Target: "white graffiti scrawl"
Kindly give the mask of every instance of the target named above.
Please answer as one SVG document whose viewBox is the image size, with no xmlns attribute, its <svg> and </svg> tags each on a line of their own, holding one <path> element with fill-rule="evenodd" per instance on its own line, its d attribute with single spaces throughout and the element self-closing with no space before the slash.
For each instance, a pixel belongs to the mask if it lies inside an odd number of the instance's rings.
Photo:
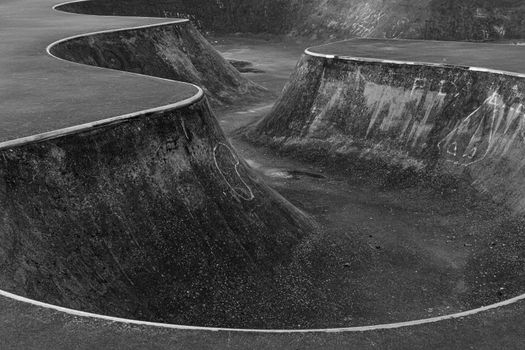
<svg viewBox="0 0 525 350">
<path fill-rule="evenodd" d="M 234 151 L 227 144 L 219 143 L 214 148 L 214 162 L 216 167 L 224 180 L 235 196 L 248 201 L 254 200 L 255 196 L 251 188 L 244 180 L 239 171 L 241 163 Z"/>
<path fill-rule="evenodd" d="M 464 119 L 442 140 L 438 144 L 442 157 L 448 162 L 462 166 L 469 166 L 482 161 L 489 155 L 504 156 L 516 142 L 523 143 L 525 130 L 524 120 L 525 112 L 521 99 L 509 105 L 505 103 L 502 96 L 494 91 L 484 102 Z"/>
</svg>

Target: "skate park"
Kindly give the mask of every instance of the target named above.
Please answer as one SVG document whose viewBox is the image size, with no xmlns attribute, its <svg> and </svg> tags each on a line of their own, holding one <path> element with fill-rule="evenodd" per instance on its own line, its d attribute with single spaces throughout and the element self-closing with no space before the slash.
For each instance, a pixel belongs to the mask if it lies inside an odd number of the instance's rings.
<svg viewBox="0 0 525 350">
<path fill-rule="evenodd" d="M 309 45 L 309 40 L 284 44 L 256 37 L 249 46 L 240 35 L 205 38 L 195 20 L 148 17 L 87 2 L 60 4 L 27 0 L 2 3 L 2 127 L 2 298 L 2 347 L 9 348 L 421 348 L 520 348 L 523 338 L 524 260 L 522 166 L 521 153 L 524 46 L 514 43 L 357 39 Z"/>
</svg>

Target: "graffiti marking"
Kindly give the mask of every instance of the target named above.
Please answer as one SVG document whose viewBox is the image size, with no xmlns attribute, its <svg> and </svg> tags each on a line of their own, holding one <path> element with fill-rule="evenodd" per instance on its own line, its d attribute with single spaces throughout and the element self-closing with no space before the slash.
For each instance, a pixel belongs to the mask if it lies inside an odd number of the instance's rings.
<svg viewBox="0 0 525 350">
<path fill-rule="evenodd" d="M 239 167 L 241 163 L 237 156 L 229 146 L 223 143 L 218 143 L 214 148 L 214 159 L 215 165 L 222 177 L 224 181 L 230 188 L 235 195 L 247 201 L 252 201 L 255 197 L 253 192 L 249 185 L 245 182 L 241 175 L 239 171 Z M 219 164 L 218 157 L 218 153 L 221 148 L 226 149 L 230 156 L 233 160 L 233 171 L 234 169 L 236 179 L 228 179 L 228 172 L 223 170 Z M 240 181 L 245 189 L 241 189 L 231 183 L 235 180 Z"/>
</svg>

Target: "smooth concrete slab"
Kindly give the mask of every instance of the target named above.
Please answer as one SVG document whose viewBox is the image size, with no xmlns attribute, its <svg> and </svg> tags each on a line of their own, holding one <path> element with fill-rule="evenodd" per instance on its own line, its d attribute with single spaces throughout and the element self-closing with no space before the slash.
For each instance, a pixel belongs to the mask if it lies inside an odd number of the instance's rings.
<svg viewBox="0 0 525 350">
<path fill-rule="evenodd" d="M 476 67 L 525 74 L 525 45 L 480 43 L 464 42 L 440 41 L 406 40 L 359 39 L 353 39 L 310 48 L 308 51 L 314 53 L 342 57 L 367 58 L 378 60 L 387 60 L 462 66 L 469 67 Z"/>
<path fill-rule="evenodd" d="M 0 5 L 0 141 L 4 141 L 90 122 L 174 103 L 196 95 L 199 90 L 191 85 L 117 71 L 85 66 L 59 60 L 46 53 L 46 47 L 55 41 L 71 36 L 90 32 L 139 26 L 167 22 L 168 20 L 149 18 L 88 16 L 63 13 L 51 9 L 58 2 L 54 0 L 37 1 L 33 0 L 1 0 Z"/>
</svg>

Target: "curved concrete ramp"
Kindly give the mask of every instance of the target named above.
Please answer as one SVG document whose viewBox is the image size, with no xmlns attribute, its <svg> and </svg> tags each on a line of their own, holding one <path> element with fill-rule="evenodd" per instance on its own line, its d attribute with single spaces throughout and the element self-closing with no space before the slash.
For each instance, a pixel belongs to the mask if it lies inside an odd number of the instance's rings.
<svg viewBox="0 0 525 350">
<path fill-rule="evenodd" d="M 268 272 L 288 255 L 308 227 L 306 218 L 296 209 L 266 187 L 245 167 L 226 140 L 203 100 L 189 106 L 125 119 L 58 137 L 8 148 L 1 151 L 2 212 L 1 237 L 2 274 L 0 278 L 3 289 L 39 300 L 87 311 L 123 317 L 178 323 L 213 324 L 222 305 L 227 308 L 229 291 L 241 280 Z M 206 308 L 207 303 L 214 306 L 212 311 Z"/>
<path fill-rule="evenodd" d="M 0 227 L 0 283 L 3 290 L 45 302 L 96 313 L 147 320 L 178 323 L 214 324 L 212 313 L 226 315 L 232 306 L 231 289 L 242 281 L 259 280 L 289 256 L 291 249 L 313 227 L 306 216 L 259 180 L 236 154 L 220 129 L 200 88 L 184 83 L 82 66 L 47 56 L 44 45 L 31 57 L 29 52 L 30 40 L 39 40 L 30 36 L 5 45 L 2 58 L 9 62 L 7 68 L 20 63 L 20 73 L 11 70 L 10 77 L 17 82 L 3 92 L 19 105 L 16 110 L 8 105 L 2 110 L 18 122 L 16 135 L 26 135 L 34 130 L 28 126 L 31 121 L 46 133 L 0 142 L 0 169 L 2 220 Z M 15 18 L 17 14 L 32 15 L 43 26 L 38 30 L 52 37 L 64 14 L 49 11 L 50 4 L 33 5 L 33 13 L 17 3 L 1 5 Z M 49 132 L 23 100 L 31 97 L 39 102 L 39 115 L 54 121 L 49 125 L 67 127 Z M 26 72 L 36 75 L 45 83 L 23 85 Z M 118 105 L 103 113 L 132 113 L 117 115 L 96 114 L 100 103 Z M 67 15 L 84 24 L 85 29 L 93 25 L 88 16 Z M 71 108 L 56 112 L 53 102 L 60 99 Z M 71 90 L 62 98 L 63 83 Z M 202 55 L 212 48 L 203 45 L 200 49 Z M 180 21 L 167 26 L 187 25 L 187 21 Z M 90 118 L 88 123 L 74 125 L 83 118 Z M 141 27 L 146 33 L 156 26 Z M 24 33 L 24 24 L 20 21 L 19 28 Z M 186 36 L 197 34 L 190 29 Z M 218 71 L 220 59 L 214 63 Z M 78 92 L 91 91 L 87 96 Z M 142 103 L 132 100 L 139 96 Z M 48 50 L 55 53 L 55 45 Z"/>
<path fill-rule="evenodd" d="M 372 171 L 384 168 L 398 169 L 401 177 L 411 172 L 420 177 L 451 177 L 466 180 L 480 191 L 491 195 L 493 199 L 506 204 L 515 212 L 521 214 L 525 213 L 525 175 L 522 156 L 525 145 L 523 123 L 525 96 L 525 48 L 519 46 L 441 42 L 433 42 L 430 49 L 424 41 L 390 41 L 367 39 L 357 39 L 308 49 L 278 102 L 270 114 L 258 123 L 250 134 L 261 142 L 289 152 L 306 153 L 311 157 L 324 158 L 339 158 L 357 162 L 375 160 Z M 469 61 L 486 68 L 478 68 L 467 65 Z"/>
</svg>

